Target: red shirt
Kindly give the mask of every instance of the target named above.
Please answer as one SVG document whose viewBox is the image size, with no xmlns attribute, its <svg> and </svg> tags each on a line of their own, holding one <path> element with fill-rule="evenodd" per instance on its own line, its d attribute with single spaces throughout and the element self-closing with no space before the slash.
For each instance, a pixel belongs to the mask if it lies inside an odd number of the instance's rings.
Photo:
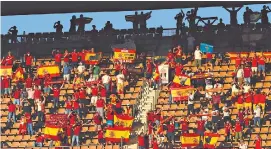
<svg viewBox="0 0 271 149">
<path fill-rule="evenodd" d="M 253 103 L 256 104 L 258 104 L 260 102 L 260 98 L 261 94 L 255 94 L 253 99 Z"/>
<path fill-rule="evenodd" d="M 264 57 L 263 59 L 262 57 L 258 59 L 258 64 L 261 65 L 265 65 L 265 62 Z"/>
<path fill-rule="evenodd" d="M 75 99 L 79 99 L 79 92 L 75 92 L 74 95 L 74 97 Z"/>
<path fill-rule="evenodd" d="M 225 131 L 226 133 L 230 132 L 231 128 L 231 124 L 228 124 L 228 122 L 225 126 Z"/>
<path fill-rule="evenodd" d="M 261 144 L 262 141 L 261 138 L 258 138 L 255 142 L 255 149 L 262 149 Z"/>
<path fill-rule="evenodd" d="M 75 110 L 79 109 L 79 103 L 77 101 L 73 101 L 73 109 Z"/>
<path fill-rule="evenodd" d="M 249 78 L 251 76 L 251 72 L 252 72 L 251 68 L 247 67 L 243 69 L 244 71 L 244 76 L 245 78 Z"/>
<path fill-rule="evenodd" d="M 167 56 L 169 60 L 172 60 L 174 58 L 174 54 L 170 52 L 169 52 Z"/>
<path fill-rule="evenodd" d="M 152 73 L 152 65 L 153 64 L 149 63 L 147 65 L 147 73 Z"/>
<path fill-rule="evenodd" d="M 183 67 L 181 64 L 180 66 L 176 66 L 175 69 L 175 75 L 179 75 L 177 76 L 181 75 L 181 74 Z"/>
<path fill-rule="evenodd" d="M 10 78 L 9 78 L 6 76 L 5 75 L 2 81 L 3 83 L 3 88 L 10 88 Z"/>
<path fill-rule="evenodd" d="M 106 89 L 105 88 L 101 88 L 100 91 L 100 96 L 102 97 L 106 97 Z"/>
<path fill-rule="evenodd" d="M 204 127 L 205 121 L 201 120 L 197 121 L 197 127 L 198 125 L 197 129 L 201 131 L 204 131 Z"/>
<path fill-rule="evenodd" d="M 79 90 L 79 98 L 82 99 L 86 99 L 86 91 L 84 89 L 80 89 L 82 90 Z"/>
<path fill-rule="evenodd" d="M 157 141 L 152 141 L 153 147 L 153 149 L 159 149 Z"/>
<path fill-rule="evenodd" d="M 121 108 L 122 103 L 121 99 L 120 101 L 116 102 L 116 108 Z"/>
<path fill-rule="evenodd" d="M 174 132 L 175 128 L 173 124 L 169 124 L 168 127 L 168 128 L 167 132 L 172 133 Z"/>
<path fill-rule="evenodd" d="M 115 64 L 115 70 L 120 70 L 121 69 L 121 65 L 119 64 Z"/>
<path fill-rule="evenodd" d="M 30 114 L 28 113 L 25 114 L 26 120 L 27 123 L 32 123 L 32 119 Z"/>
<path fill-rule="evenodd" d="M 207 53 L 206 55 L 207 59 L 212 59 L 212 54 L 211 53 Z"/>
<path fill-rule="evenodd" d="M 138 136 L 138 144 L 139 146 L 143 146 L 144 148 L 145 145 L 144 136 Z"/>
<path fill-rule="evenodd" d="M 37 78 L 35 79 L 34 80 L 34 84 L 38 86 L 42 85 L 41 84 L 41 79 Z"/>
<path fill-rule="evenodd" d="M 58 88 L 54 88 L 53 91 L 53 95 L 55 98 L 59 98 L 60 94 L 60 89 Z"/>
<path fill-rule="evenodd" d="M 239 96 L 237 100 L 238 105 L 239 104 L 243 104 L 244 100 L 243 101 L 243 97 Z"/>
<path fill-rule="evenodd" d="M 78 125 L 74 127 L 74 131 L 73 135 L 79 136 L 79 135 L 81 131 L 81 125 Z"/>
<path fill-rule="evenodd" d="M 71 102 L 67 100 L 66 103 L 66 109 L 72 109 L 72 102 Z"/>
<path fill-rule="evenodd" d="M 95 115 L 93 119 L 95 123 L 95 124 L 100 125 L 101 125 L 101 117 L 99 115 Z"/>
<path fill-rule="evenodd" d="M 70 125 L 74 125 L 76 121 L 76 116 L 72 115 L 70 115 L 69 119 L 70 117 Z"/>
<path fill-rule="evenodd" d="M 241 64 L 241 60 L 243 59 L 239 58 L 236 58 L 235 63 L 236 68 L 237 67 Z"/>
<path fill-rule="evenodd" d="M 67 136 L 71 136 L 72 132 L 72 125 L 67 125 L 66 128 L 66 134 Z"/>
<path fill-rule="evenodd" d="M 258 58 L 257 60 L 257 58 L 253 58 L 252 61 L 252 67 L 257 67 Z"/>
<path fill-rule="evenodd" d="M 266 101 L 266 95 L 260 94 L 259 99 L 259 103 L 265 103 Z"/>
<path fill-rule="evenodd" d="M 72 62 L 77 62 L 78 60 L 78 53 L 76 52 L 72 52 L 71 54 L 72 58 Z"/>
<path fill-rule="evenodd" d="M 40 99 L 41 97 L 41 92 L 42 94 L 41 90 L 35 89 L 34 92 L 34 99 Z"/>
<path fill-rule="evenodd" d="M 252 95 L 250 93 L 246 93 L 245 96 L 245 102 L 248 103 L 252 103 Z"/>
<path fill-rule="evenodd" d="M 81 57 L 81 61 L 85 62 L 83 61 L 85 61 L 85 57 L 86 53 L 84 52 L 82 52 L 78 55 Z"/>
<path fill-rule="evenodd" d="M 124 76 L 128 75 L 128 70 L 125 66 L 125 68 L 123 68 L 122 72 Z"/>
<path fill-rule="evenodd" d="M 13 96 L 14 96 L 15 99 L 20 99 L 21 90 L 19 89 L 15 91 Z"/>
<path fill-rule="evenodd" d="M 16 110 L 16 105 L 14 104 L 10 104 L 8 107 L 8 111 L 11 112 L 15 112 Z"/>
<path fill-rule="evenodd" d="M 56 62 L 60 63 L 61 61 L 62 54 L 58 53 L 56 54 L 55 55 L 55 62 Z"/>
<path fill-rule="evenodd" d="M 64 62 L 69 62 L 69 58 L 70 54 L 69 53 L 65 53 L 63 54 L 64 60 Z"/>
<path fill-rule="evenodd" d="M 244 119 L 244 122 L 246 126 L 249 126 L 250 119 L 248 117 Z"/>
<path fill-rule="evenodd" d="M 241 122 L 236 122 L 235 129 L 236 132 L 241 132 L 242 131 L 242 127 L 240 123 Z"/>
<path fill-rule="evenodd" d="M 13 61 L 14 57 L 12 56 L 7 56 L 5 59 L 6 64 L 9 65 L 13 65 Z"/>
<path fill-rule="evenodd" d="M 27 66 L 31 66 L 32 64 L 32 59 L 33 59 L 31 55 L 28 56 L 27 54 L 25 57 L 25 63 Z"/>
<path fill-rule="evenodd" d="M 26 85 L 24 86 L 27 88 L 31 88 L 32 86 L 32 82 L 33 84 L 32 78 L 27 78 L 25 81 Z"/>
<path fill-rule="evenodd" d="M 108 111 L 110 112 L 107 112 L 107 120 L 113 120 L 114 119 L 114 115 L 112 111 Z"/>
<path fill-rule="evenodd" d="M 43 136 L 39 136 L 37 137 L 36 138 L 36 142 L 42 143 L 44 141 L 44 137 Z"/>
<path fill-rule="evenodd" d="M 96 107 L 101 108 L 103 108 L 105 104 L 104 100 L 103 99 L 99 99 L 98 101 L 97 99 L 96 106 Z"/>
<path fill-rule="evenodd" d="M 98 134 L 98 139 L 103 139 L 103 131 L 99 131 Z"/>
<path fill-rule="evenodd" d="M 188 122 L 187 121 L 183 121 L 181 122 L 182 126 L 182 131 L 187 131 L 188 129 Z"/>
<path fill-rule="evenodd" d="M 98 94 L 98 88 L 97 87 L 93 87 L 92 90 L 92 96 L 97 96 Z"/>
<path fill-rule="evenodd" d="M 153 127 L 151 121 L 148 125 L 148 134 L 151 135 L 152 133 L 152 131 Z"/>
</svg>

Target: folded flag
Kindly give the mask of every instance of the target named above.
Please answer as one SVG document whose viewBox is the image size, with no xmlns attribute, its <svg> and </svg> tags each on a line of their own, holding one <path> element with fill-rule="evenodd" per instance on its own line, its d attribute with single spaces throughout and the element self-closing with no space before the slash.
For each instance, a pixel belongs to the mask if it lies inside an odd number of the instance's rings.
<svg viewBox="0 0 271 149">
<path fill-rule="evenodd" d="M 39 78 L 43 78 L 45 73 L 51 74 L 49 75 L 52 77 L 56 77 L 60 76 L 60 71 L 59 66 L 55 65 L 49 65 L 47 66 L 42 66 L 37 69 L 37 73 Z"/>
<path fill-rule="evenodd" d="M 196 89 L 191 86 L 183 86 L 185 87 L 175 88 L 171 88 L 171 93 L 173 101 L 180 101 L 187 100 L 190 93 L 194 93 L 195 90 Z"/>
<path fill-rule="evenodd" d="M 181 140 L 182 147 L 187 147 L 198 146 L 200 141 L 200 135 L 195 133 L 184 133 L 186 134 L 182 134 L 180 141 Z"/>
<path fill-rule="evenodd" d="M 106 141 L 114 142 L 118 143 L 116 142 L 121 142 L 121 140 L 124 142 L 128 142 L 129 140 L 129 139 L 131 128 L 119 127 L 121 126 L 116 126 L 112 128 L 107 128 L 106 130 L 105 137 Z"/>
<path fill-rule="evenodd" d="M 1 66 L 0 69 L 0 76 L 8 75 L 11 76 L 12 74 L 12 66 Z"/>
<path fill-rule="evenodd" d="M 119 123 L 119 125 L 129 128 L 131 128 L 133 123 L 134 118 L 129 116 L 130 115 L 116 115 L 115 113 L 114 118 L 114 124 Z"/>
<path fill-rule="evenodd" d="M 216 142 L 217 144 L 218 138 L 221 136 L 219 134 L 213 133 L 204 133 L 204 146 L 205 146 L 209 148 L 215 148 Z"/>
</svg>

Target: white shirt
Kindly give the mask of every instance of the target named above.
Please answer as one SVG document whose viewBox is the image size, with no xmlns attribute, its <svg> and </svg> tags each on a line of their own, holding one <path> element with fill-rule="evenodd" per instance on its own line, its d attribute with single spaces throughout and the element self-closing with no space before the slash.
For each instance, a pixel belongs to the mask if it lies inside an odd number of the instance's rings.
<svg viewBox="0 0 271 149">
<path fill-rule="evenodd" d="M 222 110 L 223 110 L 223 113 L 224 117 L 227 116 L 231 115 L 229 114 L 231 113 L 227 110 L 226 112 L 225 109 L 228 108 L 224 106 Z"/>
<path fill-rule="evenodd" d="M 244 93 L 248 93 L 248 91 L 252 88 L 248 85 L 243 86 L 244 89 Z"/>
<path fill-rule="evenodd" d="M 255 116 L 256 117 L 260 117 L 261 115 L 261 110 L 258 106 L 254 112 Z"/>
<path fill-rule="evenodd" d="M 244 73 L 243 69 L 238 69 L 236 76 L 238 78 L 243 78 L 244 74 Z"/>
<path fill-rule="evenodd" d="M 124 75 L 123 74 L 119 74 L 115 77 L 117 78 L 117 83 L 119 83 L 123 84 L 124 82 Z"/>
<path fill-rule="evenodd" d="M 240 145 L 242 144 L 239 145 L 239 149 L 247 149 L 247 144 L 243 143 L 245 144 Z"/>
<path fill-rule="evenodd" d="M 238 90 L 235 84 L 232 86 L 232 91 L 233 93 L 238 92 L 239 92 L 239 88 Z"/>
<path fill-rule="evenodd" d="M 26 91 L 28 92 L 28 99 L 34 99 L 34 92 L 36 91 L 29 89 L 31 90 Z"/>
<path fill-rule="evenodd" d="M 85 69 L 85 66 L 83 65 L 79 65 L 77 69 L 79 73 L 83 73 Z"/>
<path fill-rule="evenodd" d="M 89 77 L 88 82 L 96 81 L 94 80 L 96 79 L 92 76 L 90 76 L 90 79 Z"/>
<path fill-rule="evenodd" d="M 109 75 L 104 75 L 102 78 L 102 83 L 104 84 L 108 84 L 110 82 L 111 78 Z"/>
<path fill-rule="evenodd" d="M 42 110 L 42 106 L 43 102 L 39 100 L 37 102 L 37 106 L 38 106 L 37 110 L 40 111 Z"/>
<path fill-rule="evenodd" d="M 201 51 L 200 50 L 196 50 L 194 53 L 195 59 L 199 60 L 203 59 L 201 57 Z"/>
<path fill-rule="evenodd" d="M 195 103 L 194 102 L 194 94 L 190 95 L 188 97 L 188 105 L 191 104 Z"/>
</svg>

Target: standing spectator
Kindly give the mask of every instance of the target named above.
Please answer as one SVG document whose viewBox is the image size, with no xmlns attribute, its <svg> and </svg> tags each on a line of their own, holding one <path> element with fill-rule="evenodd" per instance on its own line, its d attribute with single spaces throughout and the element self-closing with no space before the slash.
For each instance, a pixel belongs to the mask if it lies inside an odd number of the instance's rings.
<svg viewBox="0 0 271 149">
<path fill-rule="evenodd" d="M 153 149 L 159 149 L 159 145 L 158 142 L 156 138 L 154 138 L 152 142 Z"/>
<path fill-rule="evenodd" d="M 237 70 L 236 75 L 236 77 L 238 80 L 239 85 L 242 85 L 244 76 L 244 71 L 241 65 Z"/>
<path fill-rule="evenodd" d="M 68 97 L 69 98 L 66 98 L 65 102 L 65 106 L 66 110 L 65 108 L 65 114 L 70 114 L 72 110 L 72 102 L 70 97 Z"/>
<path fill-rule="evenodd" d="M 191 92 L 188 97 L 188 110 L 187 115 L 194 114 L 194 93 Z"/>
<path fill-rule="evenodd" d="M 244 79 L 245 83 L 250 84 L 251 80 L 250 78 L 252 75 L 252 71 L 250 67 L 247 66 L 243 69 L 244 73 Z"/>
<path fill-rule="evenodd" d="M 14 26 L 10 28 L 8 32 L 9 32 L 10 35 L 11 33 L 11 43 L 17 43 L 17 37 L 18 31 L 16 26 Z"/>
<path fill-rule="evenodd" d="M 144 138 L 144 134 L 142 131 L 138 137 L 138 143 L 139 149 L 145 149 L 145 143 Z"/>
<path fill-rule="evenodd" d="M 248 147 L 248 145 L 246 143 L 245 144 L 243 140 L 240 140 L 239 147 L 239 149 L 247 149 Z"/>
<path fill-rule="evenodd" d="M 168 126 L 167 133 L 168 141 L 173 143 L 171 144 L 174 144 L 174 139 L 175 129 L 174 125 L 172 121 L 170 121 L 170 124 Z"/>
<path fill-rule="evenodd" d="M 225 141 L 228 141 L 226 142 L 230 141 L 231 136 L 230 138 L 231 135 L 231 131 L 232 127 L 230 121 L 227 121 L 224 127 L 225 127 L 225 134 L 226 136 Z"/>
<path fill-rule="evenodd" d="M 107 112 L 106 116 L 107 120 L 107 126 L 109 127 L 113 127 L 114 121 L 114 112 L 110 109 L 108 109 Z"/>
<path fill-rule="evenodd" d="M 11 116 L 13 120 L 13 122 L 16 122 L 16 105 L 11 102 L 13 101 L 9 101 L 7 105 L 8 105 L 8 113 L 9 111 L 8 116 L 8 122 L 12 121 L 11 120 Z"/>
<path fill-rule="evenodd" d="M 99 130 L 98 133 L 98 140 L 99 144 L 103 146 L 104 148 L 105 146 L 105 142 L 103 130 Z"/>
<path fill-rule="evenodd" d="M 10 51 L 9 51 L 7 56 L 6 56 L 2 62 L 3 65 L 7 66 L 10 65 L 8 66 L 13 65 L 15 57 L 14 59 L 14 57 L 11 53 Z"/>
<path fill-rule="evenodd" d="M 239 120 L 240 119 L 237 119 L 235 125 L 235 142 L 239 141 L 239 139 L 242 140 L 242 132 L 243 130 L 242 125 Z"/>
<path fill-rule="evenodd" d="M 196 123 L 197 123 L 197 132 L 200 136 L 201 138 L 199 139 L 203 140 L 203 139 L 205 128 L 204 123 L 205 125 L 205 121 L 203 120 L 199 117 Z"/>
<path fill-rule="evenodd" d="M 54 55 L 55 60 L 55 64 L 60 67 L 58 68 L 61 68 L 61 59 L 62 55 L 59 50 L 53 50 L 52 53 L 53 57 Z"/>
<path fill-rule="evenodd" d="M 83 62 L 80 62 L 78 67 L 77 67 L 79 79 L 80 77 L 83 81 L 84 80 L 84 76 L 85 66 L 81 63 Z"/>
<path fill-rule="evenodd" d="M 217 92 L 213 92 L 215 93 L 212 95 L 212 104 L 215 109 L 215 110 L 219 110 L 219 105 L 221 101 L 221 94 L 220 96 Z"/>
<path fill-rule="evenodd" d="M 96 110 L 102 118 L 103 120 L 104 118 L 104 111 L 105 101 L 103 99 L 99 98 L 98 99 L 96 103 Z"/>
<path fill-rule="evenodd" d="M 103 121 L 102 117 L 100 116 L 98 112 L 97 111 L 93 118 L 93 120 L 95 124 L 95 130 L 97 131 L 101 130 L 101 126 Z"/>
<path fill-rule="evenodd" d="M 74 143 L 76 140 L 77 146 L 79 146 L 79 141 L 80 143 L 79 138 L 79 137 L 82 127 L 82 123 L 81 122 L 77 122 L 73 127 L 73 131 L 72 142 L 71 146 L 74 146 Z"/>
<path fill-rule="evenodd" d="M 30 73 L 31 75 L 32 71 L 32 68 L 31 67 L 33 59 L 32 55 L 30 55 L 30 52 L 27 52 L 27 53 L 24 58 L 25 58 L 25 67 L 26 73 Z"/>
<path fill-rule="evenodd" d="M 64 67 L 62 68 L 63 76 L 64 81 L 66 81 L 69 85 L 70 83 L 70 76 L 72 68 L 67 64 L 64 64 Z"/>
<path fill-rule="evenodd" d="M 102 82 L 104 86 L 105 87 L 107 92 L 109 92 L 110 88 L 110 84 L 111 78 L 108 74 L 108 73 L 107 71 L 105 75 L 103 75 L 102 80 Z"/>
<path fill-rule="evenodd" d="M 29 135 L 32 136 L 34 134 L 33 131 L 32 121 L 32 117 L 30 113 L 25 113 L 26 120 L 27 126 L 27 130 Z"/>
<path fill-rule="evenodd" d="M 258 105 L 257 105 L 255 110 L 254 111 L 254 126 L 257 127 L 257 126 L 260 127 L 261 125 L 261 107 Z"/>
<path fill-rule="evenodd" d="M 265 60 L 266 60 L 264 56 L 262 55 L 258 60 L 258 72 L 263 73 L 264 77 L 265 75 Z"/>
<path fill-rule="evenodd" d="M 117 79 L 117 90 L 119 94 L 122 94 L 123 93 L 124 83 L 124 78 L 125 78 L 123 74 L 122 73 L 121 71 L 116 77 Z"/>
<path fill-rule="evenodd" d="M 188 119 L 185 117 L 184 117 L 182 122 L 181 120 L 181 127 L 182 133 L 188 133 L 188 129 L 189 123 Z"/>
<path fill-rule="evenodd" d="M 98 65 L 94 65 L 93 71 L 93 75 L 96 81 L 97 79 L 98 81 L 100 72 L 100 67 Z"/>
<path fill-rule="evenodd" d="M 28 74 L 28 77 L 25 81 L 25 87 L 27 91 L 31 89 L 33 84 L 33 80 L 30 74 Z"/>
<path fill-rule="evenodd" d="M 195 66 L 197 67 L 201 67 L 202 53 L 199 48 L 199 46 L 197 46 L 195 52 L 194 52 Z"/>
<path fill-rule="evenodd" d="M 257 134 L 254 142 L 255 146 L 255 149 L 262 149 L 262 140 L 259 134 Z"/>
<path fill-rule="evenodd" d="M 85 64 L 85 59 L 86 53 L 85 49 L 81 49 L 83 50 L 77 55 L 80 57 L 80 63 Z"/>
<path fill-rule="evenodd" d="M 251 67 L 252 65 L 251 69 L 253 73 L 257 72 L 258 64 L 258 59 L 255 53 L 254 56 L 252 59 L 252 63 Z"/>
<path fill-rule="evenodd" d="M 243 106 L 244 102 L 244 97 L 245 96 L 241 95 L 237 98 L 237 101 L 236 106 L 237 110 L 243 109 L 244 105 Z"/>
<path fill-rule="evenodd" d="M 70 123 L 69 120 L 67 123 L 65 132 L 66 132 L 68 143 L 70 146 L 71 142 L 72 128 L 73 127 Z"/>
<path fill-rule="evenodd" d="M 34 87 L 31 87 L 31 88 L 27 90 L 28 98 L 27 99 L 30 103 L 32 108 L 33 107 L 35 111 L 35 105 L 34 98 L 34 94 L 35 90 L 34 92 Z"/>
<path fill-rule="evenodd" d="M 4 89 L 4 97 L 8 97 L 11 93 L 10 87 L 11 81 L 10 76 L 6 75 L 5 74 L 2 78 L 2 80 L 3 86 L 2 86 Z"/>
<path fill-rule="evenodd" d="M 77 50 L 75 48 L 71 54 L 71 64 L 72 68 L 78 67 L 77 66 L 78 62 L 78 58 L 79 54 L 75 51 Z"/>
<path fill-rule="evenodd" d="M 60 92 L 64 85 L 64 82 L 59 89 L 57 85 L 54 85 L 54 88 L 50 88 L 53 90 L 53 98 L 54 108 L 58 108 L 59 106 L 59 100 Z"/>
<path fill-rule="evenodd" d="M 98 94 L 99 90 L 98 89 L 97 84 L 93 84 L 93 86 L 91 88 L 92 92 L 91 103 L 90 107 L 91 105 L 90 109 L 91 111 L 95 111 L 95 107 L 98 99 Z"/>
<path fill-rule="evenodd" d="M 13 94 L 14 100 L 14 104 L 18 106 L 20 105 L 20 101 L 21 89 L 20 89 L 17 87 L 16 86 L 14 93 Z"/>
<path fill-rule="evenodd" d="M 23 136 L 21 137 L 24 138 L 25 133 L 26 135 L 27 130 L 27 126 L 26 121 L 24 116 L 22 116 L 19 124 L 19 134 Z"/>
<path fill-rule="evenodd" d="M 62 61 L 64 61 L 64 65 L 69 65 L 69 61 L 70 53 L 69 54 L 68 50 L 65 50 L 64 54 L 63 55 L 64 60 Z"/>
<path fill-rule="evenodd" d="M 264 25 L 268 25 L 269 24 L 268 17 L 268 13 L 271 12 L 271 10 L 268 6 L 264 5 L 262 10 L 261 11 L 261 23 Z"/>
</svg>

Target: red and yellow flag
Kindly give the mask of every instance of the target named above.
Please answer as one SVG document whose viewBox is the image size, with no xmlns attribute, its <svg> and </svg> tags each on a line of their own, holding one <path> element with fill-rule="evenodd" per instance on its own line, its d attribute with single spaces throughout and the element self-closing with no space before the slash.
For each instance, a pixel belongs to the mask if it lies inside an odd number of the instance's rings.
<svg viewBox="0 0 271 149">
<path fill-rule="evenodd" d="M 131 63 L 135 60 L 136 54 L 136 50 L 134 49 L 126 49 L 114 48 L 113 51 L 114 52 L 113 59 L 116 60 L 123 61 L 121 62 Z"/>
<path fill-rule="evenodd" d="M 67 115 L 65 114 L 46 114 L 45 117 L 45 125 L 44 134 L 46 138 L 50 138 L 54 140 L 57 140 L 58 138 L 58 133 L 64 130 L 63 129 L 65 126 L 66 128 L 67 122 Z"/>
<path fill-rule="evenodd" d="M 185 133 L 187 134 L 182 134 L 180 141 L 181 140 L 182 147 L 187 147 L 198 146 L 200 141 L 200 135 L 195 133 Z"/>
<path fill-rule="evenodd" d="M 60 76 L 60 71 L 59 66 L 55 65 L 47 65 L 49 66 L 44 66 L 38 67 L 37 71 L 38 77 L 43 78 L 45 73 L 51 74 L 49 75 L 52 77 L 56 77 Z"/>
<path fill-rule="evenodd" d="M 191 81 L 190 77 L 186 76 L 179 76 L 175 75 L 173 81 L 174 83 L 182 85 L 181 84 L 181 79 L 179 78 L 183 78 L 186 79 L 184 83 L 184 85 L 191 86 Z"/>
<path fill-rule="evenodd" d="M 215 146 L 220 136 L 219 134 L 213 133 L 204 133 L 204 146 L 205 146 L 209 148 L 215 148 Z"/>
<path fill-rule="evenodd" d="M 194 93 L 195 89 L 194 87 L 190 86 L 182 86 L 184 87 L 176 88 L 171 88 L 171 93 L 173 101 L 180 101 L 187 100 L 190 93 Z"/>
<path fill-rule="evenodd" d="M 102 57 L 102 53 L 101 52 L 97 53 L 91 52 L 87 52 L 85 56 L 85 62 L 88 64 L 94 65 L 99 63 Z"/>
<path fill-rule="evenodd" d="M 121 142 L 121 140 L 124 142 L 128 142 L 129 140 L 131 128 L 127 128 L 118 126 L 113 127 L 115 128 L 107 128 L 106 130 L 105 137 L 106 141 L 115 142 Z"/>
<path fill-rule="evenodd" d="M 129 128 L 131 128 L 133 123 L 134 118 L 129 116 L 130 115 L 116 115 L 115 113 L 114 118 L 114 124 L 119 123 L 119 125 Z"/>
<path fill-rule="evenodd" d="M 14 72 L 12 81 L 15 82 L 19 80 L 24 78 L 23 71 L 22 69 L 17 69 L 15 73 Z"/>
<path fill-rule="evenodd" d="M 12 74 L 12 66 L 0 66 L 0 76 L 8 75 L 11 76 Z"/>
</svg>

